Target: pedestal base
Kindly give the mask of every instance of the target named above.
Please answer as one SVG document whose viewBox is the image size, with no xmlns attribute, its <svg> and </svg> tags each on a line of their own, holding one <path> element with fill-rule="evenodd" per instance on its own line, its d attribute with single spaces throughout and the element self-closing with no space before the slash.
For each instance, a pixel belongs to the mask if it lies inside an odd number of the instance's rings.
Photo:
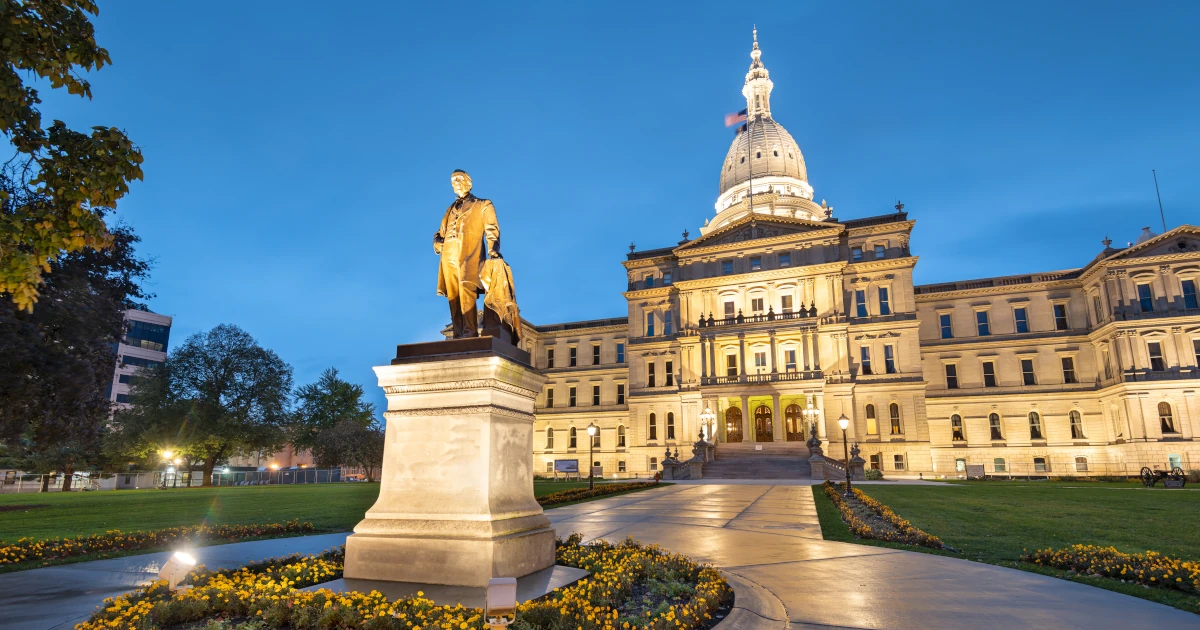
<svg viewBox="0 0 1200 630">
<path fill-rule="evenodd" d="M 460 604 L 467 608 L 484 608 L 486 589 L 481 587 L 452 586 L 424 583 L 400 582 L 344 578 L 301 589 L 308 591 L 326 589 L 336 592 L 362 592 L 377 591 L 392 601 L 415 597 L 419 591 L 423 597 L 443 606 L 452 606 Z M 589 575 L 587 570 L 557 565 L 519 578 L 517 582 L 517 602 L 522 603 L 543 597 L 556 589 L 568 586 Z"/>
<path fill-rule="evenodd" d="M 548 527 L 489 539 L 464 539 L 411 537 L 381 534 L 352 534 L 346 541 L 345 578 L 362 579 L 484 587 L 490 578 L 524 576 L 554 565 L 554 551 L 555 531 Z"/>
</svg>

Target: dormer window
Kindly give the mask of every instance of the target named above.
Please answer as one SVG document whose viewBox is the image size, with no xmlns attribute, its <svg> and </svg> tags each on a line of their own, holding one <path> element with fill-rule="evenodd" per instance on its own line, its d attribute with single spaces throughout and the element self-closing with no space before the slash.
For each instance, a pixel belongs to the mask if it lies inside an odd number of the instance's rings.
<svg viewBox="0 0 1200 630">
<path fill-rule="evenodd" d="M 779 157 L 779 153 L 778 150 L 774 150 L 773 152 L 773 156 L 775 157 Z"/>
<path fill-rule="evenodd" d="M 760 159 L 762 156 L 761 151 L 757 152 L 756 153 L 756 158 Z"/>
</svg>

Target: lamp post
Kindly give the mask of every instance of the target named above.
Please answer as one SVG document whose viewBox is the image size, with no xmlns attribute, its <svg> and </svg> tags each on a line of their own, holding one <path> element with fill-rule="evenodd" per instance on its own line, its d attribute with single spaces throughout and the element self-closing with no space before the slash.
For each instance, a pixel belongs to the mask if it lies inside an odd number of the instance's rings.
<svg viewBox="0 0 1200 630">
<path fill-rule="evenodd" d="M 595 441 L 594 437 L 599 429 L 593 423 L 589 423 L 587 427 L 587 431 L 589 438 L 589 490 L 594 489 L 594 447 Z"/>
<path fill-rule="evenodd" d="M 802 412 L 806 420 L 807 425 L 810 427 L 816 422 L 820 414 L 820 410 L 814 407 L 812 402 L 812 398 L 808 397 L 806 408 Z"/>
<path fill-rule="evenodd" d="M 846 431 L 849 425 L 849 420 L 844 413 L 838 420 L 838 424 L 842 431 L 843 437 L 844 454 L 845 460 L 846 487 L 845 496 L 848 497 L 852 496 L 851 487 L 851 479 L 852 475 L 849 465 L 848 444 Z"/>
<path fill-rule="evenodd" d="M 706 432 L 705 440 L 714 441 L 715 426 L 716 414 L 712 412 L 711 408 L 706 405 L 706 406 L 699 416 L 700 421 Z"/>
</svg>

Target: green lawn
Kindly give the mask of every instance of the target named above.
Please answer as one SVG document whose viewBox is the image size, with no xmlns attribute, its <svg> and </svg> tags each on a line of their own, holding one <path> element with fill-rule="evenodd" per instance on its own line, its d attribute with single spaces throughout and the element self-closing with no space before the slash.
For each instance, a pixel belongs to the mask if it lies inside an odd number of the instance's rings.
<svg viewBox="0 0 1200 630">
<path fill-rule="evenodd" d="M 202 524 L 247 524 L 281 522 L 293 519 L 312 522 L 318 530 L 347 531 L 362 519 L 377 497 L 379 485 L 371 483 L 328 484 L 177 489 L 171 490 L 133 490 L 7 495 L 0 495 L 0 539 L 12 542 L 21 537 L 47 538 L 86 535 L 114 529 L 133 531 Z M 553 492 L 587 486 L 587 482 L 538 482 L 534 485 L 537 497 Z M 11 510 L 5 508 L 23 506 L 45 506 Z"/>
<path fill-rule="evenodd" d="M 1071 482 L 949 482 L 946 487 L 905 485 L 864 485 L 859 488 L 917 526 L 961 552 L 956 554 L 869 540 L 856 541 L 819 485 L 813 488 L 823 533 L 826 539 L 936 553 L 1013 567 L 1025 549 L 1059 548 L 1075 544 L 1110 546 L 1129 553 L 1151 550 L 1188 559 L 1200 559 L 1200 492 L 1184 490 L 1145 489 L 1136 484 Z M 1078 580 L 1197 612 L 1197 598 L 1177 592 L 1126 585 L 1114 580 L 1082 579 Z M 1041 572 L 1062 577 L 1062 571 L 1036 569 Z"/>
</svg>

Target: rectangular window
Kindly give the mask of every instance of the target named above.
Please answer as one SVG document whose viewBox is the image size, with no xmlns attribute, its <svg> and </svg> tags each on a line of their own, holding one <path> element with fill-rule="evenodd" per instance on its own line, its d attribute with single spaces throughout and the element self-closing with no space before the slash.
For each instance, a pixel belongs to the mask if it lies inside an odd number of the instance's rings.
<svg viewBox="0 0 1200 630">
<path fill-rule="evenodd" d="M 546 408 L 554 408 L 554 391 L 552 388 L 548 388 L 546 394 Z"/>
<path fill-rule="evenodd" d="M 891 435 L 901 435 L 902 431 L 899 405 L 896 403 L 889 404 L 890 426 Z"/>
<path fill-rule="evenodd" d="M 982 310 L 976 312 L 977 334 L 979 336 L 986 336 L 990 335 L 990 329 L 988 311 Z"/>
<path fill-rule="evenodd" d="M 573 386 L 569 388 L 569 396 L 568 407 L 576 407 L 577 397 L 577 388 Z"/>
<path fill-rule="evenodd" d="M 797 370 L 796 351 L 791 349 L 784 351 L 785 365 L 785 370 L 789 372 L 793 372 Z"/>
<path fill-rule="evenodd" d="M 860 349 L 861 374 L 868 375 L 872 374 L 869 348 L 866 346 L 861 346 Z"/>
<path fill-rule="evenodd" d="M 853 247 L 851 250 L 852 260 L 856 262 L 863 260 L 863 252 L 862 247 Z"/>
<path fill-rule="evenodd" d="M 942 339 L 948 339 L 953 338 L 951 320 L 951 315 L 948 313 L 939 314 L 939 319 L 940 335 Z"/>
<path fill-rule="evenodd" d="M 1061 360 L 1063 372 L 1064 383 L 1069 384 L 1078 383 L 1076 376 L 1074 363 L 1072 357 L 1062 357 Z"/>
<path fill-rule="evenodd" d="M 751 271 L 761 270 L 762 266 L 762 261 L 761 256 L 754 256 L 750 258 L 750 267 Z"/>
<path fill-rule="evenodd" d="M 783 268 L 790 267 L 791 263 L 791 258 L 790 253 L 780 253 L 778 258 L 779 262 L 779 267 Z"/>
<path fill-rule="evenodd" d="M 132 374 L 120 374 L 118 377 L 118 382 L 120 383 L 127 384 L 131 382 Z"/>
<path fill-rule="evenodd" d="M 1196 284 L 1194 280 L 1189 279 L 1182 281 L 1182 289 L 1184 301 L 1184 305 L 1186 309 L 1195 309 L 1200 308 L 1200 303 L 1198 303 Z"/>
<path fill-rule="evenodd" d="M 1140 308 L 1142 312 L 1153 312 L 1153 292 L 1150 284 L 1146 283 L 1137 284 L 1137 291 Z"/>
<path fill-rule="evenodd" d="M 885 373 L 890 374 L 896 374 L 895 353 L 894 346 L 889 344 L 884 346 Z"/>
<path fill-rule="evenodd" d="M 1076 472 L 1088 472 L 1088 461 L 1086 457 L 1075 457 Z"/>
<path fill-rule="evenodd" d="M 764 310 L 764 298 L 759 297 L 757 298 L 751 298 L 751 310 L 753 314 L 758 315 L 762 314 Z"/>
<path fill-rule="evenodd" d="M 1196 365 L 1200 367 L 1200 339 L 1193 339 L 1193 348 L 1195 357 Z"/>
<path fill-rule="evenodd" d="M 735 303 L 732 301 L 726 301 L 722 304 L 724 305 L 724 310 L 725 318 L 733 318 L 735 315 Z"/>
<path fill-rule="evenodd" d="M 947 389 L 958 389 L 958 384 L 956 366 L 955 364 L 946 364 L 945 367 L 946 385 Z"/>
<path fill-rule="evenodd" d="M 672 272 L 664 272 L 663 275 L 662 283 L 664 286 L 671 285 L 673 281 Z"/>
<path fill-rule="evenodd" d="M 737 359 L 736 355 L 731 354 L 726 356 L 727 362 L 727 377 L 736 377 L 738 374 L 737 363 Z"/>
<path fill-rule="evenodd" d="M 994 362 L 988 361 L 982 363 L 984 383 L 984 387 L 996 387 L 997 383 L 996 379 L 995 366 Z"/>
<path fill-rule="evenodd" d="M 592 345 L 592 365 L 600 365 L 601 349 L 601 345 Z"/>
<path fill-rule="evenodd" d="M 881 454 L 870 454 L 869 457 L 870 464 L 870 468 L 876 470 L 881 470 Z"/>
<path fill-rule="evenodd" d="M 1101 352 L 1103 365 L 1104 365 L 1104 371 L 1105 379 L 1109 379 L 1113 378 L 1112 371 L 1112 366 L 1110 358 L 1110 353 L 1107 348 L 1103 348 Z M 1198 354 L 1197 357 L 1200 361 L 1200 347 L 1196 348 Z"/>
<path fill-rule="evenodd" d="M 655 316 L 653 312 L 647 312 L 646 315 L 646 336 L 651 337 L 655 335 Z"/>
<path fill-rule="evenodd" d="M 654 288 L 654 276 L 651 274 L 646 274 L 644 277 L 644 288 Z"/>
<path fill-rule="evenodd" d="M 1104 318 L 1101 305 L 1101 301 L 1099 295 L 1093 295 L 1093 306 L 1096 323 L 1099 324 Z"/>
<path fill-rule="evenodd" d="M 656 378 L 655 370 L 656 364 L 651 362 L 652 363 L 647 363 L 647 387 L 655 387 Z"/>
<path fill-rule="evenodd" d="M 658 471 L 658 459 L 655 457 L 651 457 L 649 465 L 651 471 Z"/>
<path fill-rule="evenodd" d="M 1160 342 L 1154 341 L 1147 344 L 1149 353 L 1151 370 L 1158 372 L 1165 371 L 1165 362 L 1163 356 Z"/>
<path fill-rule="evenodd" d="M 616 404 L 620 405 L 625 404 L 625 384 L 617 384 L 617 397 Z"/>
<path fill-rule="evenodd" d="M 879 311 L 880 315 L 891 315 L 890 304 L 890 297 L 888 287 L 881 287 L 878 289 L 879 301 Z"/>
<path fill-rule="evenodd" d="M 616 359 L 617 363 L 625 363 L 625 343 L 616 343 Z"/>
<path fill-rule="evenodd" d="M 787 314 L 792 312 L 793 304 L 793 299 L 791 295 L 785 295 L 781 297 L 781 312 Z"/>
<path fill-rule="evenodd" d="M 998 473 L 1007 472 L 1006 461 L 1004 458 L 994 458 L 994 471 Z"/>
<path fill-rule="evenodd" d="M 626 462 L 623 460 L 619 460 L 618 463 L 618 472 L 622 473 L 626 472 Z"/>
<path fill-rule="evenodd" d="M 555 368 L 555 352 L 553 348 L 549 348 L 546 352 L 547 360 L 547 368 Z"/>
<path fill-rule="evenodd" d="M 1046 458 L 1042 457 L 1034 457 L 1034 468 L 1035 472 L 1047 472 L 1048 470 L 1046 463 Z"/>
<path fill-rule="evenodd" d="M 665 311 L 663 318 L 663 334 L 668 336 L 672 334 L 673 330 L 673 311 Z"/>
<path fill-rule="evenodd" d="M 1024 385 L 1031 386 L 1036 385 L 1036 381 L 1034 369 L 1034 363 L 1032 359 L 1021 359 L 1020 362 Z"/>
<path fill-rule="evenodd" d="M 860 318 L 864 318 L 868 316 L 868 310 L 866 300 L 866 294 L 865 290 L 855 290 L 856 312 L 856 316 Z"/>
<path fill-rule="evenodd" d="M 592 448 L 597 449 L 601 449 L 601 436 L 598 430 L 595 435 L 591 436 L 591 444 Z"/>
<path fill-rule="evenodd" d="M 885 258 L 886 252 L 885 245 L 881 244 L 876 244 L 874 247 L 874 259 L 881 259 Z"/>
<path fill-rule="evenodd" d="M 1055 329 L 1061 331 L 1070 329 L 1069 328 L 1067 317 L 1067 309 L 1065 304 L 1054 304 L 1053 309 L 1055 320 Z"/>
<path fill-rule="evenodd" d="M 875 406 L 870 404 L 865 407 L 865 414 L 867 434 L 870 435 L 878 435 L 878 421 L 875 414 Z"/>
<path fill-rule="evenodd" d="M 128 394 L 120 393 L 116 395 L 116 403 L 129 403 L 129 398 Z"/>
<path fill-rule="evenodd" d="M 1014 308 L 1015 329 L 1017 333 L 1025 333 L 1029 332 L 1027 313 L 1026 307 Z"/>
<path fill-rule="evenodd" d="M 762 351 L 758 351 L 754 353 L 754 365 L 756 369 L 760 371 L 766 368 L 767 360 L 767 356 L 766 352 Z"/>
<path fill-rule="evenodd" d="M 549 473 L 553 473 L 554 471 L 554 462 L 550 461 L 546 462 L 545 472 Z"/>
<path fill-rule="evenodd" d="M 569 347 L 569 367 L 577 367 L 577 347 Z"/>
<path fill-rule="evenodd" d="M 600 385 L 593 385 L 592 398 L 592 406 L 601 406 L 601 389 Z"/>
<path fill-rule="evenodd" d="M 734 273 L 733 262 L 732 260 L 727 260 L 721 262 L 722 275 L 730 275 Z"/>
<path fill-rule="evenodd" d="M 665 363 L 664 376 L 665 386 L 669 387 L 674 386 L 673 361 L 666 361 Z"/>
<path fill-rule="evenodd" d="M 894 470 L 899 471 L 904 471 L 906 468 L 904 455 L 900 454 L 895 454 L 893 457 L 894 466 Z"/>
</svg>

